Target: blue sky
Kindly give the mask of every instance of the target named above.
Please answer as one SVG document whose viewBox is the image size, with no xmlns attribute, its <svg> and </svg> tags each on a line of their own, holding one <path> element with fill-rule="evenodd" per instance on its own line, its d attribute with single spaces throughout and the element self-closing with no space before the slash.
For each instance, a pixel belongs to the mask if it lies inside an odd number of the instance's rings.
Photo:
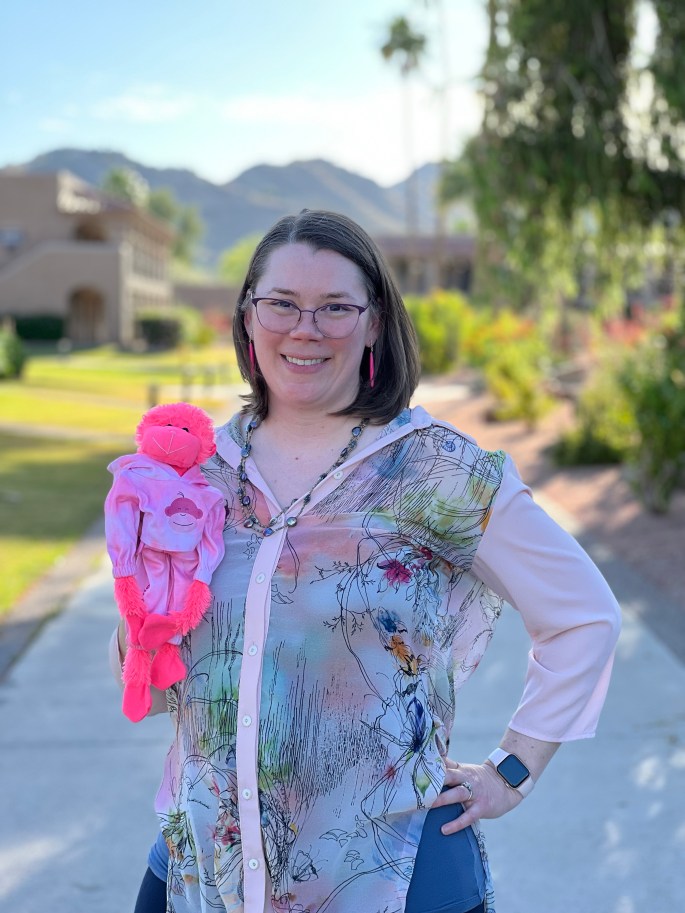
<svg viewBox="0 0 685 913">
<path fill-rule="evenodd" d="M 58 146 L 116 149 L 150 166 L 189 167 L 208 179 L 223 183 L 257 163 L 285 164 L 296 159 L 325 158 L 388 185 L 405 177 L 412 166 L 458 151 L 464 139 L 477 130 L 480 114 L 474 79 L 482 63 L 487 36 L 484 0 L 443 0 L 444 26 L 416 0 L 209 0 L 196 4 L 174 0 L 119 0 L 108 4 L 82 0 L 17 0 L 3 4 L 0 32 L 0 166 L 20 163 Z M 383 62 L 378 51 L 390 18 L 401 13 L 426 26 L 433 47 L 424 72 L 412 82 L 413 150 L 409 157 L 403 139 L 402 94 L 397 67 Z M 447 86 L 449 115 L 446 130 L 440 128 L 440 86 Z M 443 36 L 450 56 L 446 67 L 439 52 Z"/>
</svg>

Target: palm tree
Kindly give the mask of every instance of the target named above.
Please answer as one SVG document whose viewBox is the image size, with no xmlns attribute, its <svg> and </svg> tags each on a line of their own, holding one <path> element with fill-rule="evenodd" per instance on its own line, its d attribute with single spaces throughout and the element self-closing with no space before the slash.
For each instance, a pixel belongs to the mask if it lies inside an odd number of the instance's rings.
<svg viewBox="0 0 685 913">
<path fill-rule="evenodd" d="M 410 171 L 410 175 L 406 183 L 406 225 L 408 235 L 416 235 L 418 228 L 418 207 L 416 181 L 413 156 L 413 125 L 409 79 L 411 73 L 419 69 L 426 47 L 426 36 L 414 30 L 406 17 L 402 16 L 391 20 L 388 37 L 380 49 L 382 57 L 387 61 L 398 60 L 402 79 L 404 102 L 405 150 Z"/>
</svg>

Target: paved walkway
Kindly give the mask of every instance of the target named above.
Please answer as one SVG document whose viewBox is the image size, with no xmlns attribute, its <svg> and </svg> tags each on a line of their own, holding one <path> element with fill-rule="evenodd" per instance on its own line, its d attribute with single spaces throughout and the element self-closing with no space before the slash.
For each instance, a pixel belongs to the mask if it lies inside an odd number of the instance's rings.
<svg viewBox="0 0 685 913">
<path fill-rule="evenodd" d="M 87 576 L 62 613 L 46 624 L 0 683 L 0 850 L 0 910 L 15 913 L 129 913 L 156 825 L 151 807 L 170 733 L 170 722 L 163 716 L 132 725 L 120 714 L 120 697 L 106 664 L 106 644 L 117 617 L 107 560 Z M 625 615 L 613 682 L 597 739 L 563 746 L 531 797 L 507 818 L 485 823 L 498 898 L 498 913 L 671 913 L 683 909 L 685 887 L 685 666 L 640 620 L 669 598 L 611 553 L 588 544 L 622 604 Z M 514 611 L 508 610 L 477 674 L 460 697 L 452 754 L 464 760 L 479 761 L 496 745 L 516 702 L 525 666 L 526 637 Z M 551 501 L 545 506 L 582 538 L 583 530 Z"/>
</svg>

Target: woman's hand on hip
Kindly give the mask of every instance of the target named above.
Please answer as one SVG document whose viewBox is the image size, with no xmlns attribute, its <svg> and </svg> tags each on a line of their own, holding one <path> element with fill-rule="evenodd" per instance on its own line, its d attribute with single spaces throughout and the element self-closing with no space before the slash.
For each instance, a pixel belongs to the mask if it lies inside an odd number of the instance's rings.
<svg viewBox="0 0 685 913">
<path fill-rule="evenodd" d="M 464 808 L 464 813 L 442 827 L 443 834 L 452 834 L 464 829 L 482 818 L 497 818 L 507 813 L 519 804 L 523 798 L 517 790 L 506 785 L 493 766 L 487 763 L 481 765 L 469 764 L 458 764 L 448 758 L 444 783 L 445 789 L 433 804 L 433 808 L 460 802 Z"/>
</svg>

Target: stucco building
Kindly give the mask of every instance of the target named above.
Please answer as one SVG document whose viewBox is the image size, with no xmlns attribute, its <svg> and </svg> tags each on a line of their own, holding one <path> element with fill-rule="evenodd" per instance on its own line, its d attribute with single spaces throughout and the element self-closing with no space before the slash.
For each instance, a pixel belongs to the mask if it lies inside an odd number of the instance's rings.
<svg viewBox="0 0 685 913">
<path fill-rule="evenodd" d="M 146 212 L 103 193 L 68 172 L 34 174 L 8 169 L 0 172 L 0 317 L 51 315 L 64 318 L 64 333 L 76 345 L 116 343 L 126 347 L 134 341 L 136 313 L 142 309 L 169 305 L 174 297 L 169 272 L 173 234 L 168 226 Z"/>
<path fill-rule="evenodd" d="M 473 235 L 418 235 L 412 236 L 402 235 L 377 237 L 376 240 L 392 271 L 402 294 L 426 294 L 433 288 L 456 289 L 466 291 L 470 290 L 475 256 L 475 239 Z"/>
</svg>

